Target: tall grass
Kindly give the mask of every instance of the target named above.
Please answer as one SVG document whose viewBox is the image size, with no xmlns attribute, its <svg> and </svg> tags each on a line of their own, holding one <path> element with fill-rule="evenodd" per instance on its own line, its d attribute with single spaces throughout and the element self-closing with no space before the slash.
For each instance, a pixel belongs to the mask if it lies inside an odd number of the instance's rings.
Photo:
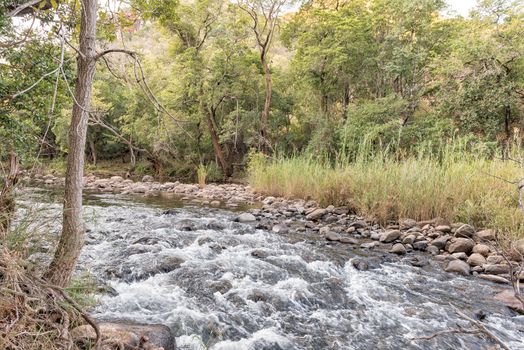
<svg viewBox="0 0 524 350">
<path fill-rule="evenodd" d="M 493 159 L 486 159 L 480 151 L 476 153 L 457 151 L 456 145 L 435 156 L 424 154 L 399 159 L 397 155 L 388 155 L 387 152 L 358 156 L 350 160 L 342 156 L 335 162 L 321 161 L 305 156 L 296 156 L 288 158 L 278 157 L 272 161 L 266 160 L 259 156 L 252 157 L 249 169 L 249 183 L 257 191 L 271 195 L 309 199 L 314 199 L 322 205 L 347 205 L 353 207 L 359 214 L 374 218 L 382 223 L 403 218 L 412 218 L 416 220 L 425 220 L 439 217 L 452 222 L 463 222 L 472 224 L 479 228 L 495 228 L 507 237 L 524 237 L 524 215 L 518 205 L 518 196 L 517 185 L 509 183 L 503 180 L 515 181 L 524 176 L 524 171 L 517 163 Z"/>
</svg>

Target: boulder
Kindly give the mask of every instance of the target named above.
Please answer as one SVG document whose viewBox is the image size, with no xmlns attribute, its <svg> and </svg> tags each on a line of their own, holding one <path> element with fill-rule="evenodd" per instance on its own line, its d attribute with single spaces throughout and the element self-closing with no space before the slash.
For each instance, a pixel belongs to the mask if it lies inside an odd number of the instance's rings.
<svg viewBox="0 0 524 350">
<path fill-rule="evenodd" d="M 435 239 L 431 242 L 431 245 L 435 246 L 439 249 L 444 249 L 448 241 L 451 237 L 452 236 L 446 235 L 444 236 L 442 236 Z"/>
<path fill-rule="evenodd" d="M 485 263 L 486 265 L 486 260 L 484 256 L 478 253 L 472 253 L 467 260 L 467 263 L 471 266 L 483 266 Z"/>
<path fill-rule="evenodd" d="M 494 230 L 488 229 L 484 230 L 482 230 L 476 233 L 475 236 L 481 241 L 492 241 L 496 239 Z"/>
<path fill-rule="evenodd" d="M 413 244 L 415 240 L 415 235 L 411 234 L 407 236 L 402 240 L 402 243 L 407 244 Z"/>
<path fill-rule="evenodd" d="M 515 242 L 514 246 L 517 252 L 521 254 L 522 255 L 524 255 L 524 239 L 520 239 Z"/>
<path fill-rule="evenodd" d="M 439 249 L 435 246 L 433 245 L 431 245 L 427 247 L 426 251 L 433 255 L 437 255 L 439 253 Z"/>
<path fill-rule="evenodd" d="M 390 251 L 392 253 L 400 255 L 405 255 L 406 253 L 406 249 L 404 245 L 400 243 L 395 243 L 397 244 L 394 244 Z"/>
<path fill-rule="evenodd" d="M 319 234 L 325 236 L 331 231 L 330 227 L 328 226 L 324 226 L 319 229 Z"/>
<path fill-rule="evenodd" d="M 463 225 L 461 225 L 455 232 L 455 237 L 458 237 L 469 238 L 473 237 L 475 233 L 475 229 L 471 225 L 465 224 Z"/>
<path fill-rule="evenodd" d="M 480 254 L 485 257 L 486 257 L 489 255 L 490 251 L 490 247 L 484 244 L 476 244 L 471 252 Z"/>
<path fill-rule="evenodd" d="M 504 257 L 500 255 L 494 254 L 493 255 L 489 255 L 486 260 L 488 264 L 499 264 L 505 261 Z"/>
<path fill-rule="evenodd" d="M 415 250 L 418 250 L 423 251 L 427 249 L 428 245 L 428 241 L 424 240 L 419 241 L 415 242 L 412 245 Z"/>
<path fill-rule="evenodd" d="M 284 234 L 289 232 L 289 228 L 286 226 L 281 224 L 277 224 L 272 227 L 272 231 L 276 233 L 279 233 Z"/>
<path fill-rule="evenodd" d="M 118 344 L 122 344 L 123 349 L 133 349 L 137 348 L 155 350 L 176 350 L 176 343 L 169 327 L 159 324 L 154 324 L 148 325 L 129 322 L 99 322 L 98 324 L 102 338 L 102 340 L 108 340 Z M 82 343 L 87 345 L 94 344 L 96 337 L 94 329 L 88 325 L 84 325 L 76 327 L 72 330 L 70 335 L 76 343 Z"/>
<path fill-rule="evenodd" d="M 144 177 L 143 175 L 142 182 L 153 182 L 154 180 L 153 176 L 149 175 L 145 175 Z"/>
<path fill-rule="evenodd" d="M 468 255 L 466 253 L 462 252 L 452 253 L 451 255 L 453 259 L 458 259 L 466 261 L 468 259 Z"/>
<path fill-rule="evenodd" d="M 503 303 L 504 304 L 509 308 L 521 314 L 524 314 L 524 306 L 520 301 L 520 300 L 515 297 L 514 290 L 512 289 L 507 289 L 495 295 L 494 299 Z"/>
<path fill-rule="evenodd" d="M 327 212 L 327 210 L 326 209 L 318 208 L 314 210 L 307 215 L 306 214 L 306 219 L 309 220 L 317 220 L 323 217 Z"/>
<path fill-rule="evenodd" d="M 360 242 L 356 239 L 351 237 L 342 237 L 338 240 L 342 243 L 351 244 L 357 244 Z"/>
<path fill-rule="evenodd" d="M 418 225 L 417 221 L 407 218 L 409 219 L 404 219 L 400 221 L 399 225 L 400 227 L 400 229 L 409 229 L 414 227 Z"/>
<path fill-rule="evenodd" d="M 458 238 L 450 244 L 448 248 L 449 253 L 463 252 L 467 254 L 469 254 L 472 250 L 474 246 L 475 245 L 473 240 L 465 238 Z"/>
<path fill-rule="evenodd" d="M 325 235 L 325 238 L 329 241 L 340 241 L 342 237 L 338 234 L 332 231 L 328 231 Z"/>
<path fill-rule="evenodd" d="M 393 242 L 394 241 L 400 237 L 401 233 L 399 230 L 389 230 L 385 232 L 383 232 L 380 236 L 380 242 L 387 243 Z"/>
<path fill-rule="evenodd" d="M 497 283 L 507 284 L 511 283 L 505 278 L 500 276 L 487 274 L 481 274 L 477 276 L 482 279 Z"/>
<path fill-rule="evenodd" d="M 355 229 L 366 228 L 368 225 L 366 221 L 362 220 L 357 220 L 350 224 L 350 227 L 354 227 Z"/>
<path fill-rule="evenodd" d="M 458 273 L 464 275 L 469 275 L 470 273 L 470 266 L 465 261 L 456 259 L 458 260 L 453 260 L 449 262 L 445 270 L 445 271 L 450 272 Z"/>
<path fill-rule="evenodd" d="M 451 227 L 448 225 L 439 225 L 435 227 L 435 230 L 438 231 L 445 233 L 447 233 L 451 232 Z"/>
<path fill-rule="evenodd" d="M 484 266 L 483 264 L 484 271 L 488 274 L 498 275 L 503 274 L 507 274 L 509 271 L 509 266 L 504 264 L 485 264 Z"/>
<path fill-rule="evenodd" d="M 256 221 L 256 217 L 253 214 L 249 213 L 243 213 L 236 217 L 235 221 L 242 223 L 248 223 Z"/>
</svg>

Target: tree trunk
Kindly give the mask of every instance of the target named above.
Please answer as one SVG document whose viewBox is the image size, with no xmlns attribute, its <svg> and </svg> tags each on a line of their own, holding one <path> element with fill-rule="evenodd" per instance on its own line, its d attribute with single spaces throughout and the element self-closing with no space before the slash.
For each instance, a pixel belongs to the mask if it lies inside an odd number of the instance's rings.
<svg viewBox="0 0 524 350">
<path fill-rule="evenodd" d="M 503 158 L 508 160 L 509 156 L 509 152 L 511 137 L 510 125 L 511 115 L 511 109 L 509 105 L 504 106 L 504 126 L 505 138 L 503 148 Z"/>
<path fill-rule="evenodd" d="M 225 156 L 219 141 L 219 138 L 215 126 L 213 122 L 213 117 L 212 112 L 209 112 L 205 114 L 206 116 L 206 120 L 208 127 L 208 131 L 209 131 L 215 154 L 218 159 L 223 172 L 225 177 L 230 177 L 232 174 L 232 168 Z"/>
<path fill-rule="evenodd" d="M 92 160 L 92 165 L 95 166 L 97 165 L 97 161 L 96 146 L 94 140 L 90 139 L 89 142 L 90 151 Z"/>
<path fill-rule="evenodd" d="M 63 212 L 63 226 L 59 244 L 45 277 L 51 283 L 65 288 L 69 282 L 84 242 L 84 225 L 82 215 L 82 198 L 83 176 L 88 118 L 91 99 L 92 87 L 96 64 L 96 34 L 97 4 L 96 0 L 82 0 L 81 21 L 80 25 L 79 48 L 81 53 L 77 60 L 77 76 L 74 95 L 75 99 L 72 112 L 72 118 L 69 131 L 69 151 L 67 159 L 67 166 Z"/>
<path fill-rule="evenodd" d="M 268 127 L 268 120 L 269 116 L 271 99 L 272 95 L 272 83 L 269 64 L 265 55 L 261 55 L 261 60 L 263 68 L 265 81 L 265 93 L 264 108 L 261 114 L 261 123 L 260 127 L 261 145 L 260 150 L 264 153 L 269 153 L 270 145 L 269 136 L 267 131 Z"/>
<path fill-rule="evenodd" d="M 0 192 L 0 237 L 5 237 L 9 231 L 15 210 L 14 188 L 18 180 L 18 175 L 19 165 L 18 158 L 15 152 L 11 151 L 10 153 L 9 170 L 8 174 L 5 174 L 4 185 Z"/>
</svg>

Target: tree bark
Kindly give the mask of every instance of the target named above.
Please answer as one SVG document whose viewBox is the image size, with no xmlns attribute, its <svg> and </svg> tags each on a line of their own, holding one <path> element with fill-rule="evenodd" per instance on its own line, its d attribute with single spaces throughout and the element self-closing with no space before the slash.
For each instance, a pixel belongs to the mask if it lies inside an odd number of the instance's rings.
<svg viewBox="0 0 524 350">
<path fill-rule="evenodd" d="M 260 134 L 261 138 L 261 151 L 266 154 L 269 152 L 270 146 L 267 129 L 268 129 L 268 123 L 272 93 L 272 83 L 269 65 L 267 61 L 267 57 L 263 54 L 261 56 L 261 60 L 263 68 L 265 81 L 265 94 L 264 107 L 261 116 Z"/>
<path fill-rule="evenodd" d="M 51 283 L 63 287 L 68 285 L 84 242 L 84 224 L 82 216 L 82 193 L 86 138 L 93 80 L 96 64 L 96 35 L 97 5 L 96 0 L 82 0 L 81 21 L 80 25 L 79 46 L 80 55 L 77 59 L 77 76 L 74 95 L 75 99 L 72 112 L 72 118 L 69 131 L 69 151 L 67 159 L 67 166 L 63 212 L 63 224 L 61 237 L 53 259 L 44 277 Z"/>
<path fill-rule="evenodd" d="M 211 111 L 205 114 L 206 120 L 212 143 L 215 154 L 218 159 L 223 172 L 226 178 L 232 176 L 232 168 L 225 156 L 219 141 L 219 139 L 213 120 L 213 112 Z"/>
</svg>

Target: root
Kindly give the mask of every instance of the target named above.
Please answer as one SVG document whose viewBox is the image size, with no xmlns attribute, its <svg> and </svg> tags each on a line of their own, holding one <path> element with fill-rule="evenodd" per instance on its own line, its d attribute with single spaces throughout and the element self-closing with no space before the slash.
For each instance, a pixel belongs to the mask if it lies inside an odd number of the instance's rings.
<svg viewBox="0 0 524 350">
<path fill-rule="evenodd" d="M 95 349 L 99 348 L 101 338 L 99 328 L 91 317 L 83 311 L 81 307 L 60 288 L 49 284 L 25 270 L 18 255 L 0 246 L 0 348 L 8 350 L 57 349 L 80 349 L 84 348 L 83 344 L 75 344 L 75 340 L 70 336 L 70 330 L 86 322 L 94 328 L 96 335 Z"/>
</svg>

